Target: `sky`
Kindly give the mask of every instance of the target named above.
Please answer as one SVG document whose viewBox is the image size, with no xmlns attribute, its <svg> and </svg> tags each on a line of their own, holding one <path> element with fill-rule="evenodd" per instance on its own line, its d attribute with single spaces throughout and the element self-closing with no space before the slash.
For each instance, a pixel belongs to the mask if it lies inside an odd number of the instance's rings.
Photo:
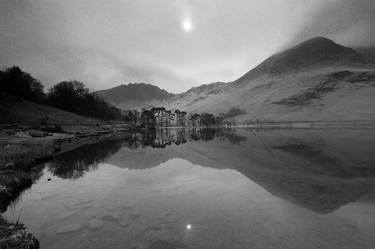
<svg viewBox="0 0 375 249">
<path fill-rule="evenodd" d="M 106 89 L 122 84 L 143 82 L 153 84 L 170 92 L 179 93 L 198 85 L 221 81 L 230 82 L 241 76 L 271 55 L 304 40 L 317 36 L 324 36 L 347 46 L 373 46 L 375 39 L 375 0 L 193 0 L 4 0 L 0 0 L 0 69 L 16 65 L 42 82 L 47 88 L 63 80 L 78 80 L 83 82 L 90 88 L 96 90 Z"/>
</svg>

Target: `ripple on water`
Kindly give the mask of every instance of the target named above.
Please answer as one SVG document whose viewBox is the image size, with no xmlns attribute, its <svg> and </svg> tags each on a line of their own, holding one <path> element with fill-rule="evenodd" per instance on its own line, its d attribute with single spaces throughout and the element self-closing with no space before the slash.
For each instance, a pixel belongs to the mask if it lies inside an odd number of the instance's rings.
<svg viewBox="0 0 375 249">
<path fill-rule="evenodd" d="M 158 240 L 150 244 L 150 249 L 183 249 L 188 247 L 184 244 L 178 241 L 177 241 Z"/>
<path fill-rule="evenodd" d="M 111 214 L 107 214 L 101 217 L 101 219 L 105 221 L 114 222 L 116 222 L 120 220 L 120 218 L 115 216 Z"/>
<path fill-rule="evenodd" d="M 56 234 L 64 234 L 78 231 L 82 228 L 82 224 L 80 223 L 73 223 L 71 224 L 63 225 L 57 229 Z"/>
<path fill-rule="evenodd" d="M 58 214 L 56 218 L 60 220 L 63 220 L 74 216 L 78 214 L 79 213 L 79 209 L 78 211 L 76 210 L 69 210 L 67 209 L 62 212 L 63 213 Z"/>
</svg>

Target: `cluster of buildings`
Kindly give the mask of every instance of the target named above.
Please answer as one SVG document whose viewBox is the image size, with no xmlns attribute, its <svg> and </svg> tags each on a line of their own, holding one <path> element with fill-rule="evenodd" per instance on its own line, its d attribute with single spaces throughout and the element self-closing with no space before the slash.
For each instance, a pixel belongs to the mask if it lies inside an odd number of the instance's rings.
<svg viewBox="0 0 375 249">
<path fill-rule="evenodd" d="M 183 111 L 177 110 L 173 111 L 169 110 L 167 110 L 163 107 L 157 107 L 149 110 L 143 110 L 141 114 L 140 121 L 140 125 L 144 127 L 182 127 L 187 126 L 187 116 L 186 118 L 187 113 Z"/>
<path fill-rule="evenodd" d="M 216 117 L 212 114 L 205 113 L 199 114 L 188 114 L 184 111 L 176 110 L 168 110 L 163 107 L 155 107 L 150 109 L 143 109 L 142 112 L 134 111 L 129 111 L 125 114 L 135 125 L 146 128 L 163 127 L 190 127 L 207 126 L 222 125 L 223 121 L 223 115 Z"/>
</svg>

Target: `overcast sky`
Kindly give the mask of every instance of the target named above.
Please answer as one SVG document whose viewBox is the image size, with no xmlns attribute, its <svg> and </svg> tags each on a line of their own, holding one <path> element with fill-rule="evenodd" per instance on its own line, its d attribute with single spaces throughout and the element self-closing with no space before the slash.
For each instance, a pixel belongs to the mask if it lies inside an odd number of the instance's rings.
<svg viewBox="0 0 375 249">
<path fill-rule="evenodd" d="M 142 82 L 154 84 L 171 92 L 178 93 L 197 85 L 220 81 L 233 81 L 269 56 L 297 42 L 319 35 L 325 36 L 345 45 L 352 46 L 373 46 L 375 39 L 375 0 L 221 0 L 19 0 L 0 0 L 0 68 L 17 65 L 37 78 L 47 87 L 64 80 L 81 80 L 92 89 L 99 90 L 131 82 Z"/>
</svg>

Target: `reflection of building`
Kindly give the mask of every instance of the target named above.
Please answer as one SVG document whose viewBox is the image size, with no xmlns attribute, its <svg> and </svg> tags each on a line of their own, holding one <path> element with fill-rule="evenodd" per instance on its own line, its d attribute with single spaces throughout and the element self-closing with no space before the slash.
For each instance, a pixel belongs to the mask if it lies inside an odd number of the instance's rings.
<svg viewBox="0 0 375 249">
<path fill-rule="evenodd" d="M 175 144 L 178 145 L 182 143 L 186 143 L 187 142 L 186 137 L 186 133 L 185 129 L 179 129 L 177 130 L 176 131 L 176 137 Z"/>
<path fill-rule="evenodd" d="M 215 117 L 215 122 L 217 126 L 223 126 L 224 122 L 224 114 L 222 113 L 220 113 L 219 116 Z"/>
<path fill-rule="evenodd" d="M 153 142 L 152 147 L 161 148 L 163 148 L 167 146 L 167 145 L 171 145 L 174 140 L 174 136 L 171 134 L 171 130 L 169 129 L 160 129 L 155 135 L 154 144 Z"/>
<path fill-rule="evenodd" d="M 186 125 L 186 112 L 177 110 L 175 112 L 175 125 L 181 127 L 187 126 Z"/>
<path fill-rule="evenodd" d="M 192 115 L 192 116 L 190 120 L 191 122 L 191 126 L 195 127 L 196 126 L 200 126 L 201 124 L 201 116 L 199 114 L 196 114 Z"/>
<path fill-rule="evenodd" d="M 185 128 L 177 129 L 170 129 L 164 128 L 166 129 L 157 129 L 152 132 L 146 133 L 142 135 L 142 147 L 150 146 L 154 148 L 164 148 L 173 144 L 178 145 L 186 143 L 188 141 L 197 141 L 199 140 L 204 141 L 208 141 L 216 138 L 220 141 L 224 141 L 224 134 L 222 130 L 218 129 L 212 129 L 208 128 L 202 129 L 183 129 Z M 228 139 L 231 143 L 233 139 Z"/>
</svg>

